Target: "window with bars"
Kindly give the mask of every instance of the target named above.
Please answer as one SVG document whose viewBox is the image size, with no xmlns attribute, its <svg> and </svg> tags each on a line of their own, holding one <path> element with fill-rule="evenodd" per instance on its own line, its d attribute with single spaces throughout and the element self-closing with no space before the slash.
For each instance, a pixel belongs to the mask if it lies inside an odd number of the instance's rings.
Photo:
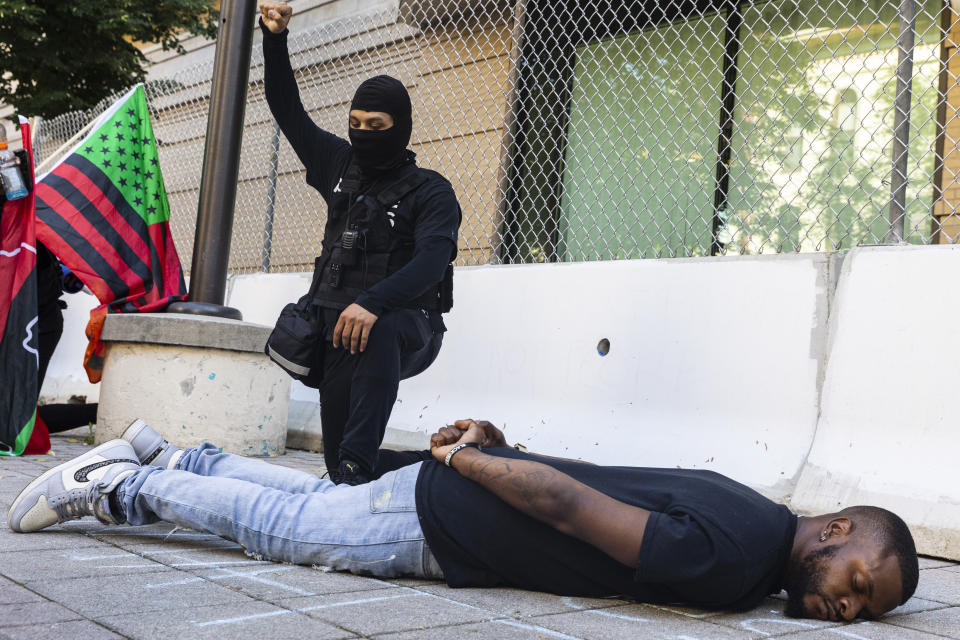
<svg viewBox="0 0 960 640">
<path fill-rule="evenodd" d="M 854 245 L 884 242 L 887 235 L 900 14 L 896 3 L 861 0 L 774 0 L 758 3 L 627 3 L 615 9 L 592 2 L 557 2 L 529 13 L 522 65 L 518 130 L 511 195 L 516 261 L 563 261 L 846 249 Z M 906 239 L 919 243 L 929 239 L 935 166 L 941 2 L 918 2 L 915 35 L 906 213 Z"/>
</svg>

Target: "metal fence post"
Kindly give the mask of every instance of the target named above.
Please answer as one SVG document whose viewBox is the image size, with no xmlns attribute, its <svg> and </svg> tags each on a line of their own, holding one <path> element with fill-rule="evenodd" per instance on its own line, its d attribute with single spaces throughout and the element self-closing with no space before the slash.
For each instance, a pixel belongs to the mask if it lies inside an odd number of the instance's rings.
<svg viewBox="0 0 960 640">
<path fill-rule="evenodd" d="M 713 215 L 712 219 L 710 255 L 721 255 L 725 246 L 719 241 L 719 234 L 725 223 L 729 198 L 730 166 L 732 155 L 732 142 L 734 131 L 734 113 L 736 106 L 736 85 L 738 77 L 737 59 L 740 51 L 740 36 L 739 32 L 743 22 L 743 17 L 739 2 L 733 2 L 728 8 L 729 14 L 725 28 L 723 68 L 723 79 L 720 91 L 722 106 L 720 122 L 720 137 L 718 143 Z"/>
<path fill-rule="evenodd" d="M 494 239 L 495 247 L 490 260 L 499 263 L 509 262 L 507 237 L 509 226 L 511 181 L 514 173 L 514 154 L 516 150 L 518 111 L 521 107 L 519 100 L 520 69 L 522 62 L 525 39 L 526 15 L 527 0 L 516 0 L 513 16 L 513 27 L 511 31 L 511 49 L 509 55 L 508 89 L 497 179 L 496 235 Z"/>
<path fill-rule="evenodd" d="M 267 191 L 267 205 L 265 213 L 265 221 L 261 254 L 261 267 L 264 272 L 269 272 L 271 264 L 271 257 L 273 233 L 274 214 L 276 201 L 279 161 L 280 128 L 278 123 L 274 120 L 271 141 L 271 160 L 269 178 L 269 185 Z"/>
<path fill-rule="evenodd" d="M 889 218 L 890 227 L 887 238 L 887 244 L 897 244 L 904 241 L 905 233 L 907 170 L 909 154 L 910 117 L 912 94 L 913 64 L 916 20 L 916 0 L 902 0 L 900 11 L 901 18 L 898 36 L 898 56 L 896 93 L 894 103 L 894 117 L 891 188 Z"/>
</svg>

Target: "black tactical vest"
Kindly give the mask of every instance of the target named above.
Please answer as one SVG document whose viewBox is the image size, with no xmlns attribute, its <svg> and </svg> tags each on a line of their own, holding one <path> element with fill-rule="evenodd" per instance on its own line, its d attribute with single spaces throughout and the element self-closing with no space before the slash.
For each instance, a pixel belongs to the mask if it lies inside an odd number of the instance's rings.
<svg viewBox="0 0 960 640">
<path fill-rule="evenodd" d="M 319 264 L 313 278 L 320 278 L 314 298 L 319 305 L 329 308 L 342 309 L 354 302 L 362 292 L 399 270 L 412 259 L 414 250 L 414 236 L 396 231 L 390 225 L 386 209 L 428 181 L 428 174 L 414 165 L 407 165 L 381 178 L 362 194 L 346 193 L 338 195 L 330 204 Z M 452 306 L 452 265 L 448 265 L 444 278 L 439 284 L 420 296 L 408 302 L 405 307 L 446 313 Z M 353 182 L 343 179 L 342 184 Z"/>
</svg>

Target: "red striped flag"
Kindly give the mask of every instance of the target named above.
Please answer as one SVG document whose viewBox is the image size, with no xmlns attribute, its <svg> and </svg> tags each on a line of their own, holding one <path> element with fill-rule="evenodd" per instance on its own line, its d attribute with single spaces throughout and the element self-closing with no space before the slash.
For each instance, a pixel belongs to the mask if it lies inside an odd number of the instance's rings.
<svg viewBox="0 0 960 640">
<path fill-rule="evenodd" d="M 0 215 L 0 381 L 0 456 L 22 454 L 29 440 L 35 424 L 38 383 L 37 294 L 36 249 L 34 215 L 34 190 L 25 197 L 10 201 L 2 200 Z M 29 124 L 20 117 L 21 133 L 24 147 L 32 161 Z"/>
<path fill-rule="evenodd" d="M 91 382 L 99 382 L 103 363 L 103 346 L 98 342 L 106 313 L 161 312 L 169 303 L 185 299 L 187 293 L 180 263 L 169 229 L 169 209 L 144 90 L 139 84 L 102 114 L 89 134 L 58 164 L 37 181 L 37 236 L 97 297 L 102 306 L 92 311 L 86 334 L 90 340 L 84 364 Z"/>
</svg>

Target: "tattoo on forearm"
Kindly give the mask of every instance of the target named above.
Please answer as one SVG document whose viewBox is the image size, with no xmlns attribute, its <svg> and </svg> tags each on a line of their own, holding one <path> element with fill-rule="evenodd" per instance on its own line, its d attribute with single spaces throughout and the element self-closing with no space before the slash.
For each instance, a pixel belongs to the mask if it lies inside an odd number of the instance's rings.
<svg viewBox="0 0 960 640">
<path fill-rule="evenodd" d="M 542 505 L 543 498 L 550 484 L 556 480 L 558 473 L 549 466 L 534 462 L 524 461 L 516 461 L 485 455 L 481 455 L 464 466 L 462 474 L 510 501 L 502 492 L 506 492 L 511 496 L 515 496 L 527 509 L 539 509 Z"/>
</svg>

